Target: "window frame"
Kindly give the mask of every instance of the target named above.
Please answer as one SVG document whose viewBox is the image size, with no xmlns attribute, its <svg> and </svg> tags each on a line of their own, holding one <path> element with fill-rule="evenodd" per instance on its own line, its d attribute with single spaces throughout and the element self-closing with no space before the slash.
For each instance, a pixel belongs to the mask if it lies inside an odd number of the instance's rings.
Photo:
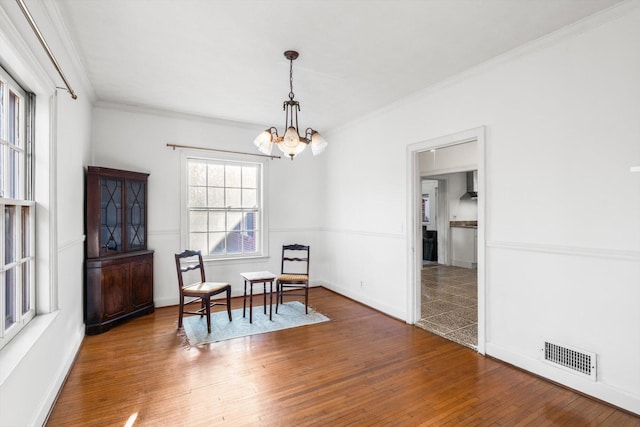
<svg viewBox="0 0 640 427">
<path fill-rule="evenodd" d="M 33 178 L 32 159 L 33 147 L 34 96 L 23 89 L 9 74 L 4 68 L 0 67 L 0 83 L 3 87 L 1 101 L 3 110 L 0 119 L 5 122 L 0 127 L 0 160 L 5 190 L 11 186 L 11 181 L 15 180 L 15 189 L 4 194 L 0 189 L 0 239 L 3 243 L 0 247 L 0 282 L 3 286 L 0 295 L 0 349 L 7 345 L 36 315 L 36 283 L 35 268 L 36 260 L 35 203 L 33 195 Z M 6 256 L 7 207 L 13 207 L 13 219 L 10 225 L 14 239 L 13 254 L 9 260 Z M 12 272 L 14 279 L 12 318 L 12 323 L 8 326 L 6 277 L 8 272 Z M 9 106 L 10 93 L 16 95 L 19 99 L 17 116 L 12 116 Z M 8 166 L 10 157 L 9 153 L 18 155 L 17 174 L 10 178 L 11 170 Z M 18 145 L 9 140 L 10 128 L 7 123 L 17 117 L 17 128 L 12 128 L 17 134 Z"/>
<path fill-rule="evenodd" d="M 255 253 L 226 253 L 217 255 L 202 253 L 204 261 L 243 261 L 268 257 L 268 214 L 267 210 L 268 202 L 267 197 L 268 179 L 268 164 L 267 159 L 251 159 L 238 155 L 226 153 L 206 153 L 190 151 L 183 151 L 181 158 L 181 200 L 180 204 L 181 216 L 181 240 L 183 248 L 194 249 L 190 247 L 189 213 L 191 209 L 188 205 L 189 187 L 189 173 L 188 162 L 192 160 L 219 163 L 236 166 L 249 165 L 258 165 L 258 179 L 259 183 L 257 187 L 258 236 L 259 248 Z M 233 208 L 219 208 L 215 210 L 227 212 L 238 210 Z"/>
</svg>

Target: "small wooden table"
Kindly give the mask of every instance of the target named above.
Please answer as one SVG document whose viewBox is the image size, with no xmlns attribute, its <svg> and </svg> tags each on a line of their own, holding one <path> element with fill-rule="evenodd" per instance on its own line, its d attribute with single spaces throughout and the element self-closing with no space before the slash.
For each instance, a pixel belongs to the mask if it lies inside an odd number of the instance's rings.
<svg viewBox="0 0 640 427">
<path fill-rule="evenodd" d="M 244 280 L 244 291 L 243 314 L 245 318 L 247 290 L 247 284 L 249 284 L 250 290 L 249 303 L 250 319 L 250 323 L 252 323 L 252 311 L 253 289 L 253 285 L 256 283 L 263 283 L 264 299 L 264 314 L 266 314 L 266 284 L 270 283 L 270 300 L 269 319 L 272 320 L 272 300 L 273 282 L 276 278 L 276 276 L 270 272 L 266 271 L 262 271 L 258 272 L 246 272 L 241 274 Z"/>
</svg>

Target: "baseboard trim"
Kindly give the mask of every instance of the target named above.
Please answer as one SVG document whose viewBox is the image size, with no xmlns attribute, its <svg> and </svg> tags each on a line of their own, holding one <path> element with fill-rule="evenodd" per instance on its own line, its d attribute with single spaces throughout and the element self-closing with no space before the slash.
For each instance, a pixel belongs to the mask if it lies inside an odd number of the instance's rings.
<svg viewBox="0 0 640 427">
<path fill-rule="evenodd" d="M 73 345 L 64 363 L 59 369 L 54 382 L 50 385 L 49 389 L 36 413 L 36 417 L 32 425 L 45 425 L 70 372 L 75 362 L 83 340 L 85 335 L 84 324 L 81 324 L 74 334 L 75 337 Z"/>
<path fill-rule="evenodd" d="M 526 356 L 515 352 L 511 349 L 494 343 L 486 343 L 486 355 L 492 357 L 538 376 L 584 395 L 597 399 L 621 409 L 635 414 L 640 415 L 640 396 L 636 396 L 624 391 L 610 386 L 601 382 L 594 382 L 588 379 L 581 378 L 577 375 L 561 370 L 555 368 L 537 359 Z"/>
</svg>

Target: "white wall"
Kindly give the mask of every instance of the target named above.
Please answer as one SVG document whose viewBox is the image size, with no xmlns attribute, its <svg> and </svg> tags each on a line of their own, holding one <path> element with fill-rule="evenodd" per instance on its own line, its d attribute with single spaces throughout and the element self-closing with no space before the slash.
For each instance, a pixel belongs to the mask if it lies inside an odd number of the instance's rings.
<svg viewBox="0 0 640 427">
<path fill-rule="evenodd" d="M 81 343 L 84 336 L 83 313 L 83 254 L 84 250 L 83 209 L 83 165 L 88 161 L 91 118 L 91 92 L 83 84 L 82 75 L 74 66 L 73 58 L 67 55 L 64 40 L 56 31 L 57 15 L 49 2 L 27 2 L 30 10 L 78 95 L 75 101 L 64 91 L 56 91 L 60 80 L 14 0 L 1 0 L 0 5 L 0 63 L 13 71 L 26 89 L 36 94 L 36 155 L 37 269 L 38 316 L 19 334 L 0 351 L 0 426 L 16 426 L 39 425 L 43 423 Z"/>
<path fill-rule="evenodd" d="M 115 105 L 94 107 L 94 122 L 92 133 L 95 165 L 150 173 L 148 184 L 148 248 L 154 250 L 154 298 L 156 306 L 174 305 L 178 303 L 177 279 L 173 254 L 182 250 L 180 231 L 181 151 L 168 148 L 166 143 L 213 148 L 259 154 L 252 142 L 262 127 L 131 108 Z M 267 270 L 278 273 L 280 269 L 281 247 L 287 243 L 311 244 L 310 276 L 313 283 L 320 283 L 325 269 L 321 268 L 324 250 L 319 234 L 322 217 L 319 207 L 324 194 L 321 176 L 323 156 L 313 158 L 310 151 L 305 151 L 293 161 L 286 158 L 267 161 L 269 230 L 269 258 L 249 261 L 209 261 L 206 266 L 208 280 L 230 282 L 233 296 L 243 295 L 243 282 L 239 274 L 245 271 Z M 243 156 L 243 160 L 256 160 L 255 156 Z M 216 155 L 201 151 L 196 154 Z M 280 153 L 276 147 L 274 154 Z"/>
<path fill-rule="evenodd" d="M 630 174 L 630 166 L 640 165 L 640 48 L 640 2 L 632 1 L 502 57 L 333 132 L 330 139 L 340 150 L 328 150 L 326 220 L 327 238 L 331 245 L 327 283 L 332 288 L 400 318 L 407 318 L 407 295 L 414 290 L 406 274 L 411 232 L 406 231 L 407 170 L 406 155 L 407 145 L 486 125 L 486 353 L 640 414 L 640 309 L 640 174 Z M 544 339 L 598 353 L 598 382 L 592 382 L 540 362 L 540 346 Z"/>
</svg>

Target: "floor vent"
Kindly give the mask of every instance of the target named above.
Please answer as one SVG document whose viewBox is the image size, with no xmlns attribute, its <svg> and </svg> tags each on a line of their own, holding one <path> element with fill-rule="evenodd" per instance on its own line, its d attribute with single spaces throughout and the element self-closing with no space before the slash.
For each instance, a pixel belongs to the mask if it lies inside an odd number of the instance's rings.
<svg viewBox="0 0 640 427">
<path fill-rule="evenodd" d="M 568 371 L 582 375 L 594 381 L 596 380 L 596 354 L 559 345 L 548 342 L 544 342 L 544 360 L 553 365 Z"/>
</svg>

